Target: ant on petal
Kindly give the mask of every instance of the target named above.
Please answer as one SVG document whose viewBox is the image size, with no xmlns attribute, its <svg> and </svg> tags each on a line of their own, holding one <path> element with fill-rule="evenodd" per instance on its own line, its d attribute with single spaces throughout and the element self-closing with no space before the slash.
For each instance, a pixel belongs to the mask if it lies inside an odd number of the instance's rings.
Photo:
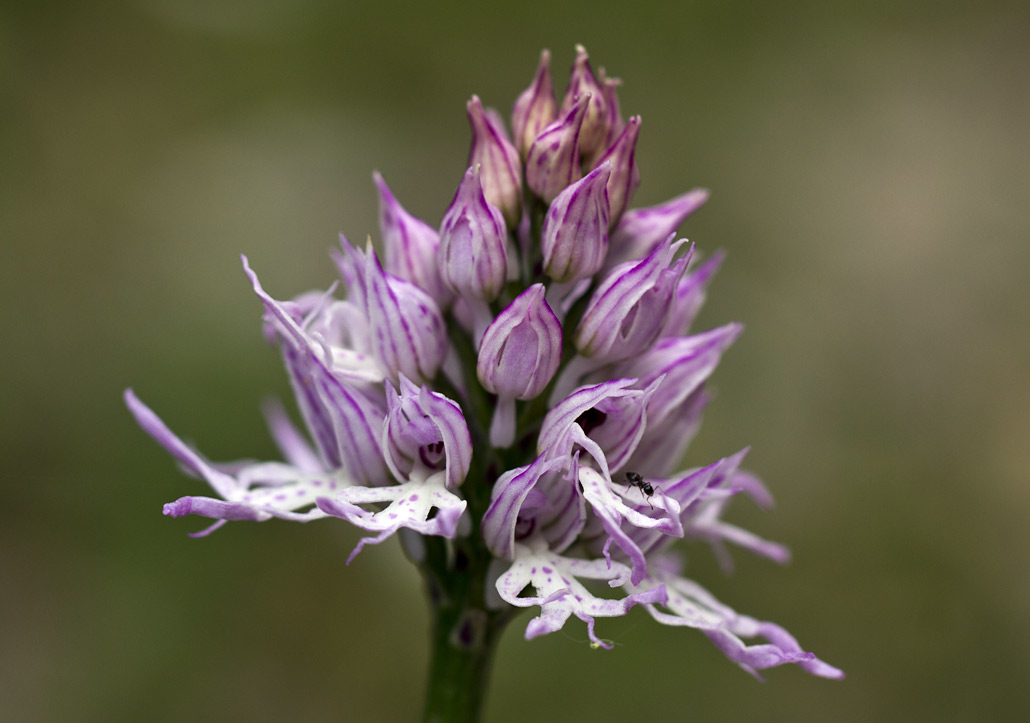
<svg viewBox="0 0 1030 723">
<path fill-rule="evenodd" d="M 625 473 L 628 486 L 635 487 L 639 489 L 652 510 L 654 509 L 650 502 L 650 498 L 655 492 L 654 487 L 639 474 L 635 472 L 628 471 Z"/>
</svg>

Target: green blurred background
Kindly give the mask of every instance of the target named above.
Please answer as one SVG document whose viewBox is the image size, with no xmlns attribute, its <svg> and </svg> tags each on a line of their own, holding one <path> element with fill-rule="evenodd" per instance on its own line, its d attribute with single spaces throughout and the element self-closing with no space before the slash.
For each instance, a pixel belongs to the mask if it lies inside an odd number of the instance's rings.
<svg viewBox="0 0 1030 723">
<path fill-rule="evenodd" d="M 379 169 L 407 208 L 435 225 L 463 171 L 469 141 L 463 103 L 474 92 L 504 112 L 530 79 L 541 47 L 551 48 L 560 88 L 578 42 L 623 82 L 622 111 L 643 115 L 637 205 L 655 204 L 696 185 L 712 189 L 712 201 L 681 230 L 705 250 L 729 250 L 698 328 L 742 319 L 748 326 L 714 378 L 718 396 L 687 462 L 704 464 L 751 443 L 748 465 L 767 481 L 779 503 L 773 515 L 738 502 L 729 519 L 791 546 L 796 559 L 784 568 L 737 553 L 737 573 L 723 577 L 703 548 L 690 557 L 692 575 L 738 610 L 779 622 L 850 677 L 837 684 L 782 667 L 761 686 L 728 662 L 699 633 L 660 626 L 643 614 L 598 624 L 617 649 L 593 652 L 579 623 L 545 639 L 524 642 L 521 617 L 502 642 L 488 708 L 488 720 L 1014 720 L 1030 712 L 1030 485 L 1030 286 L 1024 279 L 1030 258 L 1030 28 L 1025 2 L 852 2 L 510 3 L 505 5 L 328 3 L 315 0 L 129 0 L 74 4 L 6 1 L 0 7 L 0 216 L 4 398 L 0 411 L 0 706 L 11 721 L 412 720 L 420 712 L 427 625 L 418 580 L 393 543 L 369 549 L 343 567 L 357 534 L 343 522 L 234 524 L 201 541 L 185 537 L 203 522 L 162 518 L 161 503 L 203 490 L 132 423 L 119 395 L 130 384 L 172 427 L 214 459 L 275 458 L 258 407 L 269 394 L 290 396 L 277 354 L 260 338 L 260 309 L 238 265 L 244 251 L 272 294 L 282 299 L 333 280 L 327 252 L 341 229 L 358 242 L 377 229 L 372 170 Z"/>
</svg>

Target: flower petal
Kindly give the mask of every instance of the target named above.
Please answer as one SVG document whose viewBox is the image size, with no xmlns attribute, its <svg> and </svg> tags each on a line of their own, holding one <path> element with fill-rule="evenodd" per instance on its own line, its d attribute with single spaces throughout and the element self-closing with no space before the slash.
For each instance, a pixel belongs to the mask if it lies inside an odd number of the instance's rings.
<svg viewBox="0 0 1030 723">
<path fill-rule="evenodd" d="M 424 535 L 436 535 L 451 538 L 455 536 L 459 520 L 467 505 L 466 501 L 451 493 L 444 484 L 445 474 L 437 473 L 424 480 L 383 487 L 350 487 L 339 491 L 332 497 L 319 497 L 316 501 L 319 509 L 326 514 L 342 518 L 365 530 L 380 534 L 362 538 L 347 560 L 348 565 L 366 544 L 378 544 L 404 527 Z M 384 509 L 377 511 L 364 510 L 360 505 L 388 503 Z"/>
<path fill-rule="evenodd" d="M 537 543 L 532 545 L 516 545 L 514 562 L 508 570 L 497 578 L 496 587 L 500 597 L 510 604 L 519 607 L 541 606 L 541 614 L 529 622 L 525 637 L 529 639 L 561 629 L 570 616 L 574 615 L 588 624 L 588 634 L 595 645 L 607 648 L 612 646 L 595 636 L 593 628 L 594 617 L 613 617 L 625 615 L 635 604 L 665 603 L 666 596 L 664 588 L 659 586 L 643 592 L 630 594 L 620 599 L 606 599 L 593 596 L 577 578 L 609 580 L 628 576 L 628 571 L 619 563 L 608 563 L 603 560 L 584 560 L 564 557 L 548 550 L 544 544 Z M 535 595 L 523 596 L 523 592 L 529 585 L 535 589 Z"/>
</svg>

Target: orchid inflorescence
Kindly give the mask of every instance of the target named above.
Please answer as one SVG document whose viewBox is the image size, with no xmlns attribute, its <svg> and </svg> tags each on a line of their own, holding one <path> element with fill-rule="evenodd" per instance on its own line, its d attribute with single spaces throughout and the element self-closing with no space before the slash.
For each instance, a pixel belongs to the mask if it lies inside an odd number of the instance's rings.
<svg viewBox="0 0 1030 723">
<path fill-rule="evenodd" d="M 452 589 L 466 590 L 471 606 L 508 617 L 522 607 L 540 608 L 525 630 L 527 639 L 561 629 L 572 615 L 583 621 L 594 647 L 611 647 L 595 631 L 595 619 L 623 615 L 638 604 L 662 624 L 699 628 L 732 660 L 749 672 L 791 662 L 818 676 L 838 678 L 844 674 L 805 651 L 782 627 L 736 613 L 683 574 L 671 545 L 681 538 L 706 541 L 725 564 L 727 542 L 782 563 L 788 550 L 722 520 L 728 501 L 740 493 L 767 507 L 772 500 L 759 479 L 740 468 L 746 449 L 703 467 L 678 471 L 710 398 L 704 385 L 742 326 L 734 323 L 699 333 L 689 332 L 722 254 L 695 264 L 694 247 L 674 233 L 682 221 L 704 203 L 707 193 L 697 189 L 655 207 L 626 210 L 640 179 L 634 155 L 641 118 L 622 119 L 616 94 L 618 81 L 594 71 L 580 46 L 562 103 L 553 92 L 546 50 L 534 79 L 514 104 L 510 135 L 500 115 L 473 96 L 466 106 L 473 136 L 467 169 L 437 230 L 406 212 L 378 173 L 381 252 L 341 239 L 334 259 L 347 294 L 311 292 L 283 302 L 266 292 L 244 256 L 243 269 L 263 306 L 266 332 L 280 346 L 308 439 L 279 405 L 267 408 L 268 426 L 286 462 L 214 464 L 179 439 L 130 389 L 125 400 L 140 425 L 189 471 L 208 482 L 216 496 L 187 496 L 164 506 L 166 516 L 197 515 L 215 520 L 200 536 L 235 520 L 342 518 L 366 532 L 347 562 L 363 548 L 399 533 L 406 553 L 422 570 L 438 605 Z"/>
</svg>

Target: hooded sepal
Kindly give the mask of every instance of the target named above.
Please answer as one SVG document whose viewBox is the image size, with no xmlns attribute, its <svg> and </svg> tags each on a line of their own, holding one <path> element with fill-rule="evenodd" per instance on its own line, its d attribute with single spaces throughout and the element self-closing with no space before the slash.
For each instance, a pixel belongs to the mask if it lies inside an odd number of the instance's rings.
<svg viewBox="0 0 1030 723">
<path fill-rule="evenodd" d="M 513 559 L 520 512 L 527 503 L 531 511 L 547 504 L 543 492 L 536 492 L 535 499 L 529 498 L 541 478 L 550 473 L 559 471 L 566 462 L 561 459 L 545 460 L 544 456 L 539 456 L 529 465 L 509 470 L 502 474 L 493 485 L 491 503 L 483 518 L 481 530 L 486 545 L 496 558 Z"/>
<path fill-rule="evenodd" d="M 739 336 L 743 328 L 740 324 L 732 323 L 709 331 L 689 336 L 666 337 L 661 339 L 649 350 L 638 356 L 632 357 L 617 366 L 618 373 L 623 376 L 639 378 L 641 385 L 649 385 L 661 379 L 658 393 L 650 400 L 647 411 L 649 421 L 654 424 L 661 424 L 694 393 L 698 390 L 716 369 L 723 353 Z M 667 434 L 667 430 L 662 429 L 661 434 Z"/>
<path fill-rule="evenodd" d="M 461 407 L 444 395 L 416 385 L 401 374 L 399 382 L 400 393 L 390 385 L 386 384 L 387 412 L 381 435 L 382 453 L 390 470 L 398 481 L 404 482 L 410 479 L 423 479 L 442 472 L 444 485 L 449 489 L 460 485 L 468 473 L 472 456 L 472 441 Z"/>
<path fill-rule="evenodd" d="M 532 399 L 541 393 L 554 376 L 560 362 L 562 347 L 562 331 L 560 323 L 544 298 L 546 287 L 538 282 L 523 291 L 498 315 L 487 329 L 480 344 L 477 365 L 477 373 L 484 388 L 493 394 L 523 400 Z"/>
</svg>

